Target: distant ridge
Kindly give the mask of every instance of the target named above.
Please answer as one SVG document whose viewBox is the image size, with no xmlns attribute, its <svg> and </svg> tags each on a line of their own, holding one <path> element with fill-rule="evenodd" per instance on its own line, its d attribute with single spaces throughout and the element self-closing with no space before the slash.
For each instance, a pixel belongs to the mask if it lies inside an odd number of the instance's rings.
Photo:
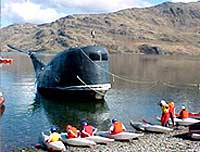
<svg viewBox="0 0 200 152">
<path fill-rule="evenodd" d="M 28 24 L 16 24 L 5 27 L 1 29 L 1 35 L 0 39 L 1 43 L 1 51 L 9 51 L 7 44 L 12 44 L 20 48 L 35 50 L 44 50 L 50 52 L 57 52 L 70 47 L 90 45 L 91 44 L 100 44 L 106 46 L 110 52 L 121 52 L 155 54 L 177 54 L 200 55 L 200 2 L 186 3 L 178 3 L 166 2 L 156 6 L 145 8 L 135 8 L 127 9 L 112 13 L 104 14 L 93 14 L 71 15 L 61 18 L 51 23 L 38 25 Z"/>
</svg>

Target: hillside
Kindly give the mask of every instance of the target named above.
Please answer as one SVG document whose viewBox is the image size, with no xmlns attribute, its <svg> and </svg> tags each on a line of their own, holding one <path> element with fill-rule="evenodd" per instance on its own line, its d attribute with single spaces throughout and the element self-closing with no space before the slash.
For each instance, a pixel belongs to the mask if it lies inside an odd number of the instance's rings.
<svg viewBox="0 0 200 152">
<path fill-rule="evenodd" d="M 20 48 L 35 50 L 43 50 L 51 52 L 57 52 L 70 47 L 80 46 L 92 44 L 100 44 L 106 46 L 110 52 L 121 52 L 142 53 L 171 54 L 177 54 L 200 55 L 200 2 L 188 3 L 175 3 L 167 2 L 156 6 L 147 8 L 135 8 L 123 10 L 117 12 L 105 14 L 96 14 L 70 15 L 59 19 L 51 23 L 38 25 L 28 24 L 17 24 L 2 28 L 0 37 L 1 45 L 1 51 L 10 51 L 6 45 L 7 44 L 12 44 Z M 95 36 L 92 39 L 91 32 L 95 30 Z"/>
</svg>

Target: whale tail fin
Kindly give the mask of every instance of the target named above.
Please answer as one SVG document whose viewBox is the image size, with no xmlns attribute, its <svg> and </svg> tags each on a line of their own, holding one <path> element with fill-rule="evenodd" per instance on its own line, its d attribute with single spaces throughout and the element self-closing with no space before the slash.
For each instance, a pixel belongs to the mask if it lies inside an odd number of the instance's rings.
<svg viewBox="0 0 200 152">
<path fill-rule="evenodd" d="M 37 58 L 39 57 L 37 57 L 35 52 L 30 50 L 25 50 L 17 48 L 9 44 L 7 44 L 8 47 L 12 49 L 26 54 L 29 55 L 29 56 L 32 60 L 33 65 L 35 70 L 36 76 L 37 77 L 40 71 L 43 70 L 43 69 L 45 65 L 40 59 Z"/>
</svg>

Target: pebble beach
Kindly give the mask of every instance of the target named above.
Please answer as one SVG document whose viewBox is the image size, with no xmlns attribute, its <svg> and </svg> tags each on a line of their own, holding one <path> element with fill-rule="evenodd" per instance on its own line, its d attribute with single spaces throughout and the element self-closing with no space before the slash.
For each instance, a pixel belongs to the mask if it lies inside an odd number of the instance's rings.
<svg viewBox="0 0 200 152">
<path fill-rule="evenodd" d="M 186 127 L 178 127 L 172 132 L 166 134 L 146 133 L 141 137 L 137 139 L 134 139 L 130 141 L 126 141 L 120 142 L 122 141 L 117 141 L 110 143 L 106 145 L 98 144 L 92 148 L 86 147 L 75 147 L 66 145 L 67 151 L 68 152 L 200 152 L 200 141 L 195 141 L 190 139 L 186 134 L 188 132 L 188 128 Z M 27 148 L 13 150 L 13 152 L 44 152 L 45 150 L 38 148 L 40 149 L 38 149 L 34 147 L 25 147 Z"/>
</svg>

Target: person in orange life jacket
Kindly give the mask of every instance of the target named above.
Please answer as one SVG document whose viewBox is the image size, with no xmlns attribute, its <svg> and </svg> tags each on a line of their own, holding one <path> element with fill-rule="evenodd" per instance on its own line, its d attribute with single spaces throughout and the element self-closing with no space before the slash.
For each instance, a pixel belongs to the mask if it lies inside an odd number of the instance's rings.
<svg viewBox="0 0 200 152">
<path fill-rule="evenodd" d="M 171 99 L 168 104 L 169 108 L 169 111 L 170 117 L 172 121 L 172 124 L 174 127 L 175 123 L 174 119 L 175 115 L 175 106 L 173 101 Z"/>
<path fill-rule="evenodd" d="M 164 126 L 168 126 L 168 121 L 170 117 L 169 108 L 168 104 L 163 100 L 161 100 L 160 104 L 162 112 L 161 120 L 159 121 L 161 121 L 161 125 Z"/>
<path fill-rule="evenodd" d="M 188 118 L 189 117 L 189 113 L 185 106 L 182 106 L 182 110 L 180 112 L 180 118 L 184 119 L 182 118 Z"/>
<path fill-rule="evenodd" d="M 93 127 L 94 126 L 88 125 L 89 124 L 85 121 L 83 121 L 82 124 L 81 137 L 83 138 L 87 137 L 92 136 L 97 132 L 97 128 Z"/>
<path fill-rule="evenodd" d="M 66 126 L 67 136 L 66 134 L 67 138 L 77 138 L 79 135 L 79 130 L 76 130 L 78 129 L 70 125 L 68 125 Z"/>
<path fill-rule="evenodd" d="M 52 126 L 50 130 L 51 134 L 50 132 L 50 136 L 48 140 L 47 141 L 48 143 L 57 141 L 61 140 L 60 134 L 57 133 L 57 130 L 55 126 Z"/>
<path fill-rule="evenodd" d="M 111 125 L 110 130 L 111 134 L 117 134 L 122 132 L 126 130 L 125 126 L 121 123 L 123 122 L 118 121 L 117 119 L 113 118 L 112 121 L 112 127 Z"/>
</svg>

